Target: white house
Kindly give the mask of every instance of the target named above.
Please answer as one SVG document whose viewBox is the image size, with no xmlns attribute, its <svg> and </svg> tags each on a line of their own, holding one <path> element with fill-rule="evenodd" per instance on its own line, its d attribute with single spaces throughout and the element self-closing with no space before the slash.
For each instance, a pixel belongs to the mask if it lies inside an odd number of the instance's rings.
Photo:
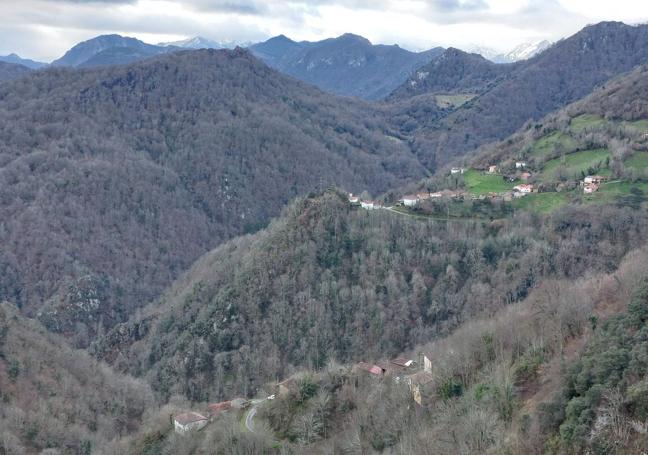
<svg viewBox="0 0 648 455">
<path fill-rule="evenodd" d="M 462 174 L 466 171 L 465 170 L 464 168 L 459 168 L 453 167 L 450 172 L 451 172 L 452 175 L 457 174 Z"/>
<path fill-rule="evenodd" d="M 208 422 L 208 418 L 198 413 L 194 412 L 186 412 L 174 416 L 174 428 L 176 432 L 182 434 L 191 431 L 197 431 L 205 427 Z"/>
<path fill-rule="evenodd" d="M 515 165 L 516 169 L 525 168 L 526 166 L 526 162 L 516 162 Z"/>
<path fill-rule="evenodd" d="M 410 207 L 418 205 L 419 199 L 417 195 L 405 195 L 402 200 L 404 205 Z"/>
<path fill-rule="evenodd" d="M 584 183 L 587 184 L 595 184 L 597 185 L 601 183 L 605 180 L 606 180 L 606 177 L 598 175 L 592 175 L 594 176 L 589 175 L 591 176 L 586 176 L 584 179 Z"/>
<path fill-rule="evenodd" d="M 364 209 L 371 210 L 375 208 L 375 205 L 373 201 L 367 200 L 362 200 L 360 203 L 362 208 Z"/>
<path fill-rule="evenodd" d="M 528 194 L 533 192 L 533 185 L 529 184 L 522 184 L 514 187 L 513 189 L 519 193 Z"/>
</svg>

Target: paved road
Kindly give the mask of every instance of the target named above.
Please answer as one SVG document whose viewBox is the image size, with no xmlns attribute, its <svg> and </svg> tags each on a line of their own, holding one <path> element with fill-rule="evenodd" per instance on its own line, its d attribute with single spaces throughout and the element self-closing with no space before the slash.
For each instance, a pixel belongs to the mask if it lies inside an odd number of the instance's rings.
<svg viewBox="0 0 648 455">
<path fill-rule="evenodd" d="M 263 403 L 266 400 L 251 400 L 251 406 L 245 418 L 245 426 L 248 431 L 255 434 L 254 426 L 254 422 L 253 420 L 257 412 L 259 404 Z"/>
<path fill-rule="evenodd" d="M 249 410 L 245 420 L 245 425 L 248 431 L 252 433 L 254 433 L 255 432 L 253 419 L 256 414 L 257 410 L 257 406 L 253 405 L 250 410 Z"/>
</svg>

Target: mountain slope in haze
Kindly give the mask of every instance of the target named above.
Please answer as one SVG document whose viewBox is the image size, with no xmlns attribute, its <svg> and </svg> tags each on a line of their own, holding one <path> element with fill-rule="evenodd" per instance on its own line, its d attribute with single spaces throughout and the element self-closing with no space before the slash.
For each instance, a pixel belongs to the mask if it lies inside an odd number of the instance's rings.
<svg viewBox="0 0 648 455">
<path fill-rule="evenodd" d="M 333 185 L 378 193 L 426 174 L 405 143 L 391 137 L 383 119 L 363 103 L 334 97 L 272 70 L 245 50 L 225 51 L 182 51 L 131 65 L 88 70 L 50 69 L 2 86 L 0 90 L 0 215 L 2 220 L 0 260 L 0 296 L 16 302 L 30 315 L 38 315 L 48 328 L 71 335 L 83 346 L 99 328 L 127 318 L 134 309 L 154 299 L 171 281 L 202 254 L 232 236 L 258 229 L 293 197 Z"/>
<path fill-rule="evenodd" d="M 515 65 L 506 65 L 496 64 L 477 54 L 469 54 L 457 49 L 449 48 L 438 57 L 427 64 L 417 69 L 413 75 L 400 87 L 390 94 L 387 101 L 398 100 L 422 94 L 478 94 L 483 92 L 492 84 L 515 69 Z"/>
<path fill-rule="evenodd" d="M 22 65 L 12 63 L 0 62 L 0 83 L 13 80 L 27 75 L 33 71 L 29 68 Z"/>
<path fill-rule="evenodd" d="M 544 52 L 529 60 L 517 63 L 515 70 L 485 92 L 438 121 L 430 124 L 425 117 L 411 117 L 411 121 L 420 125 L 418 139 L 425 144 L 425 154 L 419 157 L 430 167 L 447 162 L 451 159 L 473 151 L 482 144 L 500 140 L 513 133 L 527 121 L 537 119 L 587 95 L 598 85 L 643 63 L 648 62 L 648 25 L 631 26 L 620 23 L 607 22 L 587 27 L 573 36 L 557 43 Z"/>
<path fill-rule="evenodd" d="M 339 37 L 318 42 L 305 42 L 297 43 L 282 36 L 249 47 L 252 52 L 272 66 L 287 74 L 317 86 L 327 91 L 341 95 L 352 96 L 373 100 L 385 97 L 405 80 L 415 69 L 431 60 L 440 54 L 443 49 L 437 48 L 424 52 L 414 53 L 396 46 L 374 45 L 364 38 L 349 33 Z"/>
<path fill-rule="evenodd" d="M 269 39 L 264 42 L 254 44 L 248 48 L 253 54 L 269 65 L 276 68 L 284 57 L 287 61 L 290 56 L 302 49 L 314 44 L 306 41 L 300 42 L 296 42 L 292 40 L 284 35 L 280 35 Z"/>
<path fill-rule="evenodd" d="M 47 66 L 47 63 L 22 58 L 13 52 L 12 54 L 5 56 L 0 56 L 0 61 L 4 62 L 9 63 L 17 64 L 25 66 L 31 69 L 39 69 Z"/>
<path fill-rule="evenodd" d="M 76 45 L 69 50 L 60 58 L 51 63 L 52 66 L 97 66 L 119 64 L 126 64 L 138 60 L 159 54 L 170 52 L 178 49 L 173 47 L 157 46 L 145 43 L 137 39 L 114 34 L 112 35 L 102 35 L 80 43 Z"/>
<path fill-rule="evenodd" d="M 144 414 L 155 407 L 153 393 L 145 383 L 113 372 L 109 367 L 94 360 L 85 352 L 71 349 L 62 339 L 50 333 L 35 321 L 23 317 L 15 306 L 0 302 L 0 392 L 2 399 L 0 410 L 0 453 L 9 454 L 45 453 L 45 449 L 59 453 L 117 453 L 109 448 L 112 441 L 138 429 Z"/>
</svg>

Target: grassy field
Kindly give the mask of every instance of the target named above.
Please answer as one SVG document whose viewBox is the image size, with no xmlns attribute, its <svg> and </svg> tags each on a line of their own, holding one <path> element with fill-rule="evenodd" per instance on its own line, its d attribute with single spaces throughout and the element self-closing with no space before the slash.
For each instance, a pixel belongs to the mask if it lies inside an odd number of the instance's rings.
<svg viewBox="0 0 648 455">
<path fill-rule="evenodd" d="M 627 122 L 628 125 L 643 131 L 648 132 L 648 120 L 638 120 L 640 121 Z"/>
<path fill-rule="evenodd" d="M 507 182 L 503 179 L 501 175 L 493 174 L 487 174 L 474 170 L 468 170 L 464 175 L 464 180 L 467 190 L 474 195 L 486 194 L 492 192 L 504 192 L 512 189 L 515 184 Z"/>
<path fill-rule="evenodd" d="M 601 165 L 601 169 L 596 172 L 605 175 L 609 170 L 605 168 L 605 162 L 607 158 L 611 158 L 610 152 L 606 149 L 593 149 L 569 154 L 563 157 L 554 159 L 546 162 L 542 174 L 542 178 L 547 181 L 554 180 L 557 169 L 562 169 L 567 176 L 572 177 L 579 177 L 582 172 L 586 172 L 590 167 L 594 168 Z"/>
<path fill-rule="evenodd" d="M 546 157 L 554 153 L 557 147 L 561 147 L 566 152 L 572 151 L 576 148 L 577 144 L 575 140 L 569 136 L 557 131 L 545 136 L 536 141 L 532 149 L 532 154 L 537 157 Z"/>
<path fill-rule="evenodd" d="M 444 109 L 449 108 L 456 108 L 461 106 L 472 99 L 477 95 L 473 94 L 457 94 L 455 95 L 436 95 L 435 99 L 437 106 Z"/>
<path fill-rule="evenodd" d="M 578 133 L 582 132 L 589 128 L 595 128 L 599 126 L 603 125 L 608 122 L 601 117 L 593 115 L 586 114 L 573 118 L 571 121 L 570 128 L 573 132 Z"/>
<path fill-rule="evenodd" d="M 569 199 L 569 193 L 564 193 L 548 192 L 546 193 L 534 193 L 515 200 L 512 203 L 515 208 L 519 210 L 527 210 L 538 213 L 548 213 L 567 203 Z"/>
<path fill-rule="evenodd" d="M 626 167 L 633 168 L 640 171 L 648 168 L 648 152 L 635 152 L 631 157 L 627 159 L 624 163 Z"/>
</svg>

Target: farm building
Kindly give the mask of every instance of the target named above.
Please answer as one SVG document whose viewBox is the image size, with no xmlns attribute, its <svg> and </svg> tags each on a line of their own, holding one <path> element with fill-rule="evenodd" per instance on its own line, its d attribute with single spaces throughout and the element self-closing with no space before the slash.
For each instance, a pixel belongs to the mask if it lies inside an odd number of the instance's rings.
<svg viewBox="0 0 648 455">
<path fill-rule="evenodd" d="M 490 165 L 488 169 L 488 173 L 490 174 L 494 174 L 498 172 L 498 166 L 494 165 Z"/>
<path fill-rule="evenodd" d="M 533 185 L 527 184 L 522 184 L 514 187 L 513 189 L 519 193 L 528 194 L 533 192 Z"/>
<path fill-rule="evenodd" d="M 186 412 L 174 416 L 174 428 L 177 433 L 183 434 L 190 431 L 197 431 L 205 427 L 209 421 L 207 417 L 195 412 Z"/>
<path fill-rule="evenodd" d="M 349 193 L 348 198 L 349 202 L 352 204 L 358 204 L 360 201 L 359 197 L 354 195 L 351 193 Z"/>
<path fill-rule="evenodd" d="M 515 165 L 516 169 L 526 168 L 526 162 L 520 161 L 518 162 L 516 162 Z"/>
<path fill-rule="evenodd" d="M 599 175 L 589 175 L 591 176 L 587 176 L 583 179 L 584 184 L 594 184 L 598 185 L 605 181 L 606 177 Z"/>
<path fill-rule="evenodd" d="M 360 362 L 356 364 L 354 369 L 358 371 L 363 371 L 375 376 L 381 376 L 386 372 L 381 366 L 369 364 L 364 362 Z"/>
<path fill-rule="evenodd" d="M 407 195 L 402 198 L 403 205 L 410 207 L 414 206 L 418 204 L 419 200 L 417 195 Z"/>
</svg>

